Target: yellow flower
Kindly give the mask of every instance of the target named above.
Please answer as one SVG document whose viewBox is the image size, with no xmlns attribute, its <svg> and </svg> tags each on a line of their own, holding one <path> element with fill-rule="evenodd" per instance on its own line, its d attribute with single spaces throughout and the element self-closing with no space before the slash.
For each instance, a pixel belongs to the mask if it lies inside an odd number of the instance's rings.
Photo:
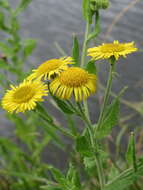
<svg viewBox="0 0 143 190">
<path fill-rule="evenodd" d="M 63 71 L 67 69 L 68 68 L 68 64 L 73 64 L 73 59 L 70 57 L 62 57 L 64 58 L 57 59 L 53 59 L 46 61 L 40 65 L 37 69 L 33 70 L 32 69 L 33 73 L 26 79 L 30 80 L 35 79 L 40 79 L 40 81 L 43 77 L 45 81 L 47 79 L 49 79 L 50 80 L 53 76 L 58 75 Z"/>
<path fill-rule="evenodd" d="M 48 90 L 47 89 L 47 85 L 44 84 L 40 81 L 34 80 L 36 81 L 31 81 L 23 80 L 25 81 L 18 86 L 15 86 L 11 85 L 11 89 L 7 91 L 3 98 L 2 99 L 2 106 L 6 111 L 11 112 L 11 113 L 15 111 L 16 113 L 20 112 L 24 112 L 27 110 L 33 110 L 36 106 L 36 102 L 40 102 L 43 101 L 43 96 L 47 96 L 48 94 L 47 95 Z"/>
<path fill-rule="evenodd" d="M 108 59 L 112 56 L 114 56 L 116 60 L 118 60 L 120 56 L 126 57 L 126 55 L 131 53 L 137 51 L 137 49 L 134 44 L 134 42 L 126 43 L 120 43 L 117 41 L 112 42 L 114 43 L 106 43 L 101 45 L 97 47 L 89 48 L 88 51 L 88 55 L 92 57 L 94 59 L 92 60 L 104 59 Z"/>
<path fill-rule="evenodd" d="M 90 74 L 86 71 L 80 68 L 76 67 L 71 67 L 66 70 L 67 71 L 62 72 L 60 76 L 56 78 L 51 82 L 50 87 L 51 92 L 61 99 L 70 99 L 71 96 L 74 95 L 76 101 L 80 101 L 87 98 L 91 93 L 95 93 L 96 89 L 96 75 L 92 74 Z"/>
</svg>

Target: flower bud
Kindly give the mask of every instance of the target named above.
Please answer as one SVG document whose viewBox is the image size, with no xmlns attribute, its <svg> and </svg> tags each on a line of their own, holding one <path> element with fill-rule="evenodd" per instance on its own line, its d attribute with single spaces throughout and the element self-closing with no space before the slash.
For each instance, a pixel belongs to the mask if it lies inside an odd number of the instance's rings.
<svg viewBox="0 0 143 190">
<path fill-rule="evenodd" d="M 92 11 L 95 11 L 101 9 L 107 9 L 109 5 L 109 0 L 90 0 L 90 7 Z"/>
</svg>

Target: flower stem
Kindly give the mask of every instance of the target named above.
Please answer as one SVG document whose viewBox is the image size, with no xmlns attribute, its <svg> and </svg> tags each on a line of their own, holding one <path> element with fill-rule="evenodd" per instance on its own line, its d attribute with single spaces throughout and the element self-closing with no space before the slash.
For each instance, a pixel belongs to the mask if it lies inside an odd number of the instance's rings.
<svg viewBox="0 0 143 190">
<path fill-rule="evenodd" d="M 90 120 L 89 112 L 88 107 L 87 101 L 84 101 L 84 110 L 83 119 L 87 125 L 87 127 L 89 134 L 92 148 L 94 149 L 92 150 L 97 149 L 98 149 L 97 144 L 97 143 L 94 138 L 94 130 Z M 103 189 L 105 182 L 105 178 L 102 164 L 99 153 L 94 156 L 94 157 L 97 168 L 98 175 L 101 189 Z M 87 22 L 86 27 L 85 36 L 83 46 L 81 62 L 81 66 L 83 69 L 85 65 L 85 61 L 87 50 L 88 37 L 90 30 L 90 24 L 91 23 Z M 99 152 L 97 150 L 95 151 Z"/>
<path fill-rule="evenodd" d="M 81 63 L 81 64 L 82 69 L 85 65 L 85 61 L 87 50 L 87 41 L 90 30 L 90 24 L 88 21 L 86 24 L 85 36 L 84 39 L 82 52 Z"/>
<path fill-rule="evenodd" d="M 83 121 L 85 121 L 89 135 L 90 139 L 90 143 L 93 151 L 94 153 L 94 157 L 97 169 L 98 177 L 99 177 L 99 181 L 101 189 L 102 190 L 104 186 L 105 182 L 105 178 L 103 169 L 102 164 L 98 150 L 98 144 L 95 140 L 94 135 L 94 129 L 91 122 L 87 116 L 86 117 L 86 113 L 87 112 L 83 111 L 81 104 L 80 106 L 80 103 L 77 103 L 78 106 L 81 113 L 81 117 L 83 118 Z"/>
<path fill-rule="evenodd" d="M 97 145 L 98 145 L 96 141 L 95 142 L 94 133 L 94 129 L 91 123 L 88 119 L 87 117 L 86 119 L 86 115 L 82 116 L 84 117 L 84 121 L 86 122 L 88 131 L 89 133 L 91 144 L 92 148 L 94 152 L 94 157 L 97 169 L 98 177 L 99 177 L 99 181 L 101 189 L 102 190 L 105 184 L 105 179 L 104 172 L 101 159 L 98 151 L 98 147 Z"/>
<path fill-rule="evenodd" d="M 113 57 L 111 60 L 109 75 L 107 83 L 107 85 L 104 98 L 103 105 L 101 109 L 101 111 L 97 125 L 96 130 L 97 132 L 100 128 L 102 123 L 103 118 L 106 108 L 109 98 L 111 90 L 113 77 L 114 73 L 115 65 L 115 60 Z"/>
</svg>

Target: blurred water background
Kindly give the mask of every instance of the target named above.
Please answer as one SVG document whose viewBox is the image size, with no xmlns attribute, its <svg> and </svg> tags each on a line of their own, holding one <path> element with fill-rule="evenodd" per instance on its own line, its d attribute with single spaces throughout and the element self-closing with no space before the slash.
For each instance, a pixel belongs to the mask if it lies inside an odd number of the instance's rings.
<svg viewBox="0 0 143 190">
<path fill-rule="evenodd" d="M 44 61 L 51 58 L 60 57 L 61 55 L 59 51 L 56 47 L 58 43 L 63 49 L 67 55 L 71 55 L 72 39 L 73 34 L 77 34 L 80 42 L 80 46 L 82 46 L 82 40 L 84 35 L 85 23 L 82 19 L 81 7 L 82 1 L 80 0 L 33 0 L 29 7 L 27 9 L 19 18 L 22 24 L 21 35 L 24 38 L 33 38 L 37 40 L 37 47 L 30 58 L 28 63 L 27 61 L 25 64 L 27 72 L 30 64 L 34 65 L 32 66 L 35 67 Z M 135 41 L 135 42 L 139 48 L 143 49 L 143 36 L 142 38 L 143 30 L 143 0 L 111 0 L 110 7 L 107 11 L 101 11 L 101 33 L 99 37 L 98 42 L 103 41 L 111 42 L 115 39 L 121 42 L 126 42 Z M 143 76 L 143 52 L 138 52 L 131 55 L 126 59 L 121 59 L 118 63 L 117 70 L 120 76 L 114 82 L 114 91 L 116 92 L 124 86 L 127 85 L 128 89 L 125 94 L 124 98 L 130 101 L 141 101 L 143 93 L 143 82 L 142 84 Z M 10 123 L 1 116 L 0 123 L 0 134 L 6 136 L 11 134 L 12 127 Z M 92 98 L 90 99 L 91 117 L 94 122 L 98 114 L 95 110 L 96 110 L 98 104 L 96 100 Z M 102 64 L 103 61 L 101 61 L 101 67 L 100 76 L 103 84 L 107 75 L 108 64 Z M 134 125 L 141 125 L 140 117 L 136 116 L 131 123 L 131 127 L 134 127 Z M 125 115 L 132 112 L 125 106 L 123 106 L 122 110 Z M 10 0 L 14 7 L 19 1 L 17 0 Z M 60 118 L 62 116 L 53 110 L 53 114 Z M 114 22 L 117 23 L 113 26 Z"/>
</svg>

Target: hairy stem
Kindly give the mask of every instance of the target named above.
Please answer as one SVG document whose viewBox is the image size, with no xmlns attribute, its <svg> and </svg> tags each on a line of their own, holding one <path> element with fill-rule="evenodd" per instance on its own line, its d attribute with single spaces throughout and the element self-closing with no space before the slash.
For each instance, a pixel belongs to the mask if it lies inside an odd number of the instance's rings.
<svg viewBox="0 0 143 190">
<path fill-rule="evenodd" d="M 87 128 L 89 133 L 92 149 L 93 147 L 93 150 L 97 149 L 96 146 L 97 148 L 97 143 L 94 138 L 94 130 L 90 120 L 89 112 L 88 107 L 87 101 L 84 101 L 84 110 L 83 119 L 87 125 Z M 99 153 L 94 156 L 94 158 L 96 163 L 97 169 L 99 180 L 100 185 L 101 189 L 102 190 L 105 184 L 105 179 L 102 163 L 102 161 L 101 161 Z M 86 27 L 85 36 L 83 46 L 81 62 L 81 67 L 84 68 L 86 61 L 85 62 L 87 52 L 88 36 L 90 32 L 90 26 L 89 22 L 87 22 Z M 98 150 L 94 151 L 96 152 L 97 151 L 98 153 Z"/>
</svg>

